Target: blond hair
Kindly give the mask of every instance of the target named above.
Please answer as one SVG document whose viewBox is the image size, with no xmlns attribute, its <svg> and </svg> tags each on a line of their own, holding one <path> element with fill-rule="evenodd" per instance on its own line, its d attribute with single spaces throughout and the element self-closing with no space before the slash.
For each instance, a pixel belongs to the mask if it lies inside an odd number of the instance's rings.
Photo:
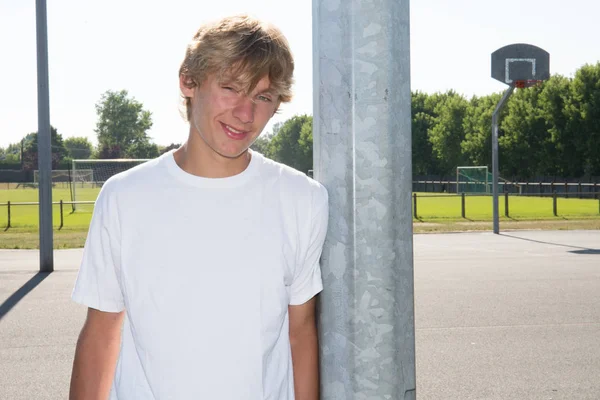
<svg viewBox="0 0 600 400">
<path fill-rule="evenodd" d="M 219 81 L 225 77 L 232 79 L 241 84 L 246 94 L 251 93 L 262 78 L 268 77 L 270 82 L 270 90 L 278 95 L 278 101 L 284 103 L 291 101 L 292 95 L 291 87 L 293 83 L 294 62 L 288 42 L 279 29 L 273 26 L 246 15 L 239 15 L 225 18 L 217 22 L 205 25 L 199 29 L 186 49 L 185 57 L 181 65 L 179 72 L 180 77 L 184 77 L 184 84 L 188 87 L 200 86 L 210 74 L 216 74 Z M 190 97 L 183 97 L 188 121 L 191 111 Z"/>
</svg>

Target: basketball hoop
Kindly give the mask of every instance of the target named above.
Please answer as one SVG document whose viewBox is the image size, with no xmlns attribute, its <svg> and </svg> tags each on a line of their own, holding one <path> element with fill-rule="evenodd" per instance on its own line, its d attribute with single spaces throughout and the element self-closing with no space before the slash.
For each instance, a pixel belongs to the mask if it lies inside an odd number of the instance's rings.
<svg viewBox="0 0 600 400">
<path fill-rule="evenodd" d="M 499 235 L 499 163 L 498 159 L 499 137 L 499 121 L 502 110 L 515 88 L 521 89 L 540 85 L 542 81 L 550 79 L 550 56 L 548 52 L 536 46 L 523 43 L 516 43 L 500 48 L 491 54 L 491 77 L 509 86 L 509 89 L 505 91 L 492 116 L 492 180 L 493 202 L 492 206 L 493 214 L 493 232 Z"/>
<path fill-rule="evenodd" d="M 516 80 L 514 85 L 515 87 L 520 89 L 525 88 L 529 88 L 529 87 L 541 85 L 543 81 L 541 80 Z"/>
</svg>

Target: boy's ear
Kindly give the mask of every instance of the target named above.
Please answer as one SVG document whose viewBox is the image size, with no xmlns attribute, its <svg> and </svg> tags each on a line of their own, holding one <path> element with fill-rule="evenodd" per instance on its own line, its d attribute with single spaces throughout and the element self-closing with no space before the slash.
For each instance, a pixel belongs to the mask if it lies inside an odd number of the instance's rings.
<svg viewBox="0 0 600 400">
<path fill-rule="evenodd" d="M 180 90 L 184 97 L 187 97 L 192 98 L 194 95 L 195 89 L 197 86 L 193 79 L 190 77 L 182 74 L 181 76 L 180 74 Z"/>
</svg>

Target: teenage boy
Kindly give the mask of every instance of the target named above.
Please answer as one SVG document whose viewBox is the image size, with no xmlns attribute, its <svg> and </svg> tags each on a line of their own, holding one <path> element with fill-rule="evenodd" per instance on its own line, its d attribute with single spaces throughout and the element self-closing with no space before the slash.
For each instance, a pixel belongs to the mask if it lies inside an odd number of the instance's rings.
<svg viewBox="0 0 600 400">
<path fill-rule="evenodd" d="M 88 307 L 88 315 L 78 340 L 71 383 L 71 400 L 105 399 L 306 400 L 318 400 L 318 355 L 315 316 L 315 295 L 322 290 L 319 260 L 327 228 L 329 199 L 323 186 L 305 175 L 249 149 L 279 107 L 291 99 L 294 63 L 287 41 L 277 28 L 245 16 L 235 16 L 201 27 L 187 49 L 179 74 L 190 129 L 184 146 L 109 179 L 100 189 L 72 299 Z"/>
</svg>

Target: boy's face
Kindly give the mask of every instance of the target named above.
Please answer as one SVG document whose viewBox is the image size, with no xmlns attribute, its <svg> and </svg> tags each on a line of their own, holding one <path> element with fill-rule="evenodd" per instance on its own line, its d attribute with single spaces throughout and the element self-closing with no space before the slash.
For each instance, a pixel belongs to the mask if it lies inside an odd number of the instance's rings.
<svg viewBox="0 0 600 400">
<path fill-rule="evenodd" d="M 262 78 L 249 96 L 244 93 L 241 84 L 231 80 L 223 80 L 219 81 L 215 75 L 211 75 L 199 86 L 187 88 L 182 78 L 180 87 L 184 96 L 191 98 L 191 108 L 190 123 L 195 133 L 199 134 L 205 144 L 218 154 L 227 158 L 236 158 L 245 153 L 252 144 L 258 137 L 279 106 L 278 96 L 270 91 L 270 83 L 268 77 Z"/>
</svg>

